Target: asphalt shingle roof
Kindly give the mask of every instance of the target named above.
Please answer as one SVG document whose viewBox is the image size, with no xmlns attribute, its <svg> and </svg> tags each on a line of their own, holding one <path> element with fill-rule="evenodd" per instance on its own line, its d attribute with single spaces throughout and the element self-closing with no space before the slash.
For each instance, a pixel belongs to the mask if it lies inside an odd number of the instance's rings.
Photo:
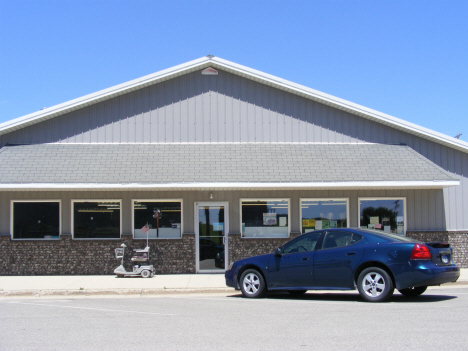
<svg viewBox="0 0 468 351">
<path fill-rule="evenodd" d="M 51 144 L 8 146 L 0 149 L 0 184 L 71 184 L 76 183 L 115 184 L 228 183 L 244 182 L 257 183 L 343 182 L 410 181 L 452 181 L 457 179 L 407 146 L 397 145 L 367 144 L 234 144 Z"/>
</svg>

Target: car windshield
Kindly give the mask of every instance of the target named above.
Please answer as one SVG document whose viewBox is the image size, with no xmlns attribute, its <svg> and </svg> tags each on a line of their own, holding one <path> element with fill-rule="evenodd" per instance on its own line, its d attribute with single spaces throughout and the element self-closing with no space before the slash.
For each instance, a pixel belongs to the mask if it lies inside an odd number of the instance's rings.
<svg viewBox="0 0 468 351">
<path fill-rule="evenodd" d="M 390 233 L 377 230 L 364 229 L 360 229 L 360 231 L 367 233 L 373 234 L 374 235 L 378 235 L 385 238 L 390 239 L 393 241 L 406 242 L 415 242 L 416 240 L 412 238 L 400 235 Z"/>
</svg>

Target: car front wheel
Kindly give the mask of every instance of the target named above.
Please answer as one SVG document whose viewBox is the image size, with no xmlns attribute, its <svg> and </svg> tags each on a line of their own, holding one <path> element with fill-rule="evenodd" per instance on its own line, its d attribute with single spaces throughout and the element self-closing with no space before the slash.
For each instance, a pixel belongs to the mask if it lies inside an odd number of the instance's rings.
<svg viewBox="0 0 468 351">
<path fill-rule="evenodd" d="M 258 271 L 254 269 L 248 269 L 241 274 L 240 284 L 240 288 L 244 297 L 253 298 L 262 297 L 266 291 L 266 285 L 262 275 Z"/>
<path fill-rule="evenodd" d="M 422 286 L 420 287 L 414 287 L 398 290 L 401 294 L 407 297 L 414 297 L 418 296 L 422 294 L 426 291 L 427 287 L 428 286 Z"/>
<path fill-rule="evenodd" d="M 371 302 L 382 302 L 387 300 L 393 295 L 394 289 L 393 283 L 391 278 L 388 273 L 384 270 L 380 268 L 374 267 L 369 268 L 365 269 L 360 273 L 357 286 L 360 294 L 362 298 L 366 301 Z"/>
</svg>

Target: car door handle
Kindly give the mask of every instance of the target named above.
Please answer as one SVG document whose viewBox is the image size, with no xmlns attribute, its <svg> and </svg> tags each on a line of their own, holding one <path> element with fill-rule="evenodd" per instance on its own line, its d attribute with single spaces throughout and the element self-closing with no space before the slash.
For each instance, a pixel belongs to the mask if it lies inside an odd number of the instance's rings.
<svg viewBox="0 0 468 351">
<path fill-rule="evenodd" d="M 354 255 L 357 253 L 355 252 L 346 252 L 346 255 Z"/>
<path fill-rule="evenodd" d="M 307 257 L 303 257 L 301 260 L 305 261 L 310 259 Z"/>
</svg>

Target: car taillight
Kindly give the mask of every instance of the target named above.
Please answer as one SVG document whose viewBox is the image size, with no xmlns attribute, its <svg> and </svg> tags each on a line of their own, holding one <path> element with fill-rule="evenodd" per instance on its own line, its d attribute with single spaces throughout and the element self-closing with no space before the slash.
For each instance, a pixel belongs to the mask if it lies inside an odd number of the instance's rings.
<svg viewBox="0 0 468 351">
<path fill-rule="evenodd" d="M 426 245 L 420 244 L 415 244 L 412 250 L 410 259 L 412 260 L 415 259 L 419 260 L 426 259 L 431 259 L 431 254 L 429 249 Z"/>
</svg>

